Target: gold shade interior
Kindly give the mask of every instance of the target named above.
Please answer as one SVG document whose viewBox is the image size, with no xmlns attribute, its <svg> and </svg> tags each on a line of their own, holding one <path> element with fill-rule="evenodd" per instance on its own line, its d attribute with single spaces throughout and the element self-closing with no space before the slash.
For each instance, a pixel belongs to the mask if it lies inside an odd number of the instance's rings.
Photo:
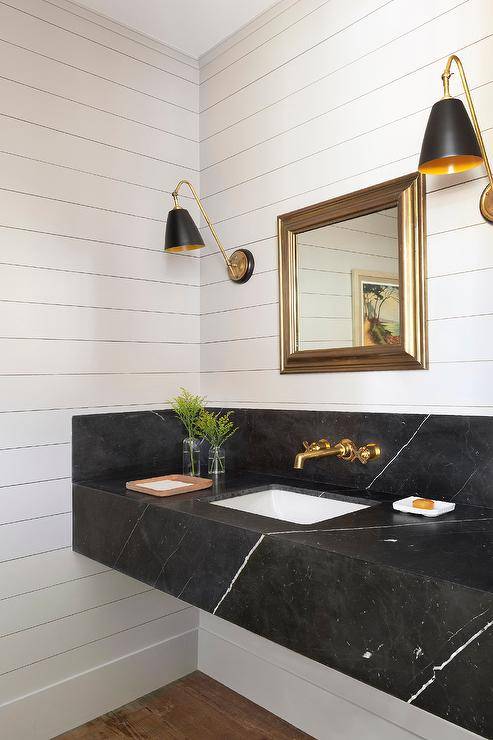
<svg viewBox="0 0 493 740">
<path fill-rule="evenodd" d="M 177 253 L 179 252 L 190 251 L 202 248 L 205 245 L 201 244 L 189 244 L 185 245 L 181 245 L 164 249 L 167 252 Z"/>
<path fill-rule="evenodd" d="M 439 158 L 422 163 L 419 167 L 419 171 L 424 174 L 437 175 L 451 174 L 463 172 L 483 164 L 483 158 L 473 155 L 458 155 Z"/>
</svg>

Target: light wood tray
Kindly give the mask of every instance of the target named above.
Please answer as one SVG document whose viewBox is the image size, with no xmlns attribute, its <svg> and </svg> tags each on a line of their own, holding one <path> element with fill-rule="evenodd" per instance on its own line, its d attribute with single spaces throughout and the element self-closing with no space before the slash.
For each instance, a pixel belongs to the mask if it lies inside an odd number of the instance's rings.
<svg viewBox="0 0 493 740">
<path fill-rule="evenodd" d="M 158 497 L 165 497 L 188 493 L 208 488 L 212 486 L 213 481 L 210 479 L 174 474 L 132 481 L 126 483 L 126 488 L 130 490 Z M 172 487 L 161 490 L 149 487 L 149 484 L 158 484 L 163 481 L 176 482 L 176 487 Z M 180 486 L 180 483 L 186 483 L 186 486 Z"/>
</svg>

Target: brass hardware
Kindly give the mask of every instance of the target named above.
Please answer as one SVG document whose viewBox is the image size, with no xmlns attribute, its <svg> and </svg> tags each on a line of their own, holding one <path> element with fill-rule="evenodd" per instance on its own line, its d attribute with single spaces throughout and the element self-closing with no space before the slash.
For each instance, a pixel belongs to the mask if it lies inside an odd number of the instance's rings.
<svg viewBox="0 0 493 740">
<path fill-rule="evenodd" d="M 449 84 L 451 74 L 451 66 L 454 61 L 458 69 L 461 80 L 470 112 L 473 125 L 481 152 L 489 183 L 486 187 L 481 196 L 480 203 L 480 210 L 483 217 L 488 221 L 493 222 L 493 174 L 488 157 L 468 83 L 461 60 L 457 55 L 453 54 L 448 59 L 442 77 L 444 92 L 444 97 L 450 97 Z"/>
<path fill-rule="evenodd" d="M 238 283 L 243 283 L 250 279 L 254 269 L 254 259 L 252 253 L 246 249 L 235 250 L 229 258 L 221 242 L 216 230 L 209 217 L 193 185 L 190 181 L 184 179 L 179 181 L 172 194 L 175 209 L 181 208 L 178 199 L 179 190 L 184 185 L 188 186 L 217 244 L 226 264 L 230 279 Z"/>
<path fill-rule="evenodd" d="M 281 373 L 337 372 L 346 371 L 428 369 L 426 274 L 425 177 L 418 173 L 408 175 L 327 201 L 306 207 L 278 217 L 279 270 L 280 290 L 280 337 Z M 385 345 L 299 350 L 300 336 L 298 305 L 297 234 L 394 207 L 398 207 L 399 283 L 401 292 L 400 311 L 401 343 L 397 345 Z"/>
<path fill-rule="evenodd" d="M 358 448 L 352 440 L 345 438 L 333 446 L 325 439 L 321 439 L 317 442 L 309 443 L 303 441 L 304 451 L 296 454 L 294 464 L 294 469 L 303 469 L 305 461 L 308 459 L 334 456 L 346 461 L 351 462 L 357 460 L 363 464 L 367 464 L 369 461 L 380 457 L 381 451 L 380 446 L 374 443 L 369 443 Z"/>
<path fill-rule="evenodd" d="M 473 125 L 481 152 L 489 183 L 482 195 L 482 203 L 488 201 L 487 191 L 493 191 L 493 174 L 488 157 L 471 94 L 463 66 L 462 62 L 457 55 L 452 54 L 447 61 L 442 77 L 445 98 L 450 97 L 449 81 L 452 74 L 451 69 L 452 62 L 456 64 L 463 87 L 470 112 Z M 493 211 L 489 211 L 486 216 L 482 209 L 483 216 L 488 220 L 493 221 Z"/>
<path fill-rule="evenodd" d="M 444 101 L 449 101 L 453 99 L 450 93 L 450 82 L 452 63 L 456 65 L 465 95 L 475 136 L 479 150 L 475 153 L 465 151 L 461 153 L 461 144 L 465 145 L 464 135 L 467 139 L 467 134 L 463 126 L 459 127 L 456 118 L 454 126 L 450 125 L 450 130 L 442 130 L 444 126 L 442 121 L 440 126 L 437 118 L 433 119 L 436 130 L 432 127 L 433 135 L 429 136 L 436 143 L 437 136 L 443 141 L 443 148 L 449 150 L 449 154 L 443 153 L 435 159 L 427 159 L 425 155 L 430 153 L 425 146 L 424 139 L 425 154 L 421 153 L 419 171 L 429 174 L 448 174 L 452 172 L 460 172 L 484 164 L 489 181 L 480 198 L 480 210 L 483 217 L 489 222 L 493 222 L 493 174 L 479 124 L 470 89 L 461 60 L 455 53 L 448 57 L 442 76 L 444 96 L 442 100 L 435 104 L 430 115 L 430 122 L 434 111 Z M 464 115 L 467 115 L 464 108 Z"/>
</svg>

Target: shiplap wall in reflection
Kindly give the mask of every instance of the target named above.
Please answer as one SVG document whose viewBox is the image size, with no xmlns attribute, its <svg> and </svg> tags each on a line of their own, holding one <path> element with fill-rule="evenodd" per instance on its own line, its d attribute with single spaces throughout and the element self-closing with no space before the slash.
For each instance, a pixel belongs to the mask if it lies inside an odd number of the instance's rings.
<svg viewBox="0 0 493 740">
<path fill-rule="evenodd" d="M 16 0 L 0 4 L 0 199 L 0 577 L 0 725 L 8 738 L 48 736 L 124 701 L 193 668 L 193 640 L 167 664 L 165 642 L 195 628 L 195 613 L 186 605 L 71 552 L 70 424 L 73 413 L 160 407 L 182 382 L 192 389 L 199 388 L 199 259 L 162 255 L 164 219 L 174 184 L 185 175 L 198 185 L 198 62 L 63 0 Z M 44 687 L 66 681 L 65 702 L 80 714 L 54 713 L 60 724 L 29 729 L 18 724 L 26 714 L 17 700 L 29 694 L 45 699 Z M 126 683 L 107 682 L 107 669 L 97 669 L 132 653 L 144 656 Z M 84 671 L 94 672 L 95 696 L 70 703 L 70 679 Z M 161 643 L 162 670 L 146 657 L 147 646 Z"/>
<path fill-rule="evenodd" d="M 489 337 L 493 326 L 493 230 L 479 215 L 478 198 L 486 183 L 484 169 L 456 177 L 428 179 L 428 240 L 430 371 L 279 376 L 276 215 L 414 171 L 430 106 L 441 96 L 441 73 L 447 55 L 457 51 L 463 59 L 488 147 L 493 148 L 493 84 L 491 64 L 493 53 L 493 4 L 488 0 L 359 0 L 302 0 L 294 3 L 286 0 L 201 60 L 201 189 L 205 202 L 226 244 L 247 246 L 256 254 L 256 275 L 241 288 L 230 283 L 206 230 L 209 252 L 202 257 L 202 392 L 216 403 L 243 406 L 326 408 L 492 414 L 493 392 L 490 380 L 493 358 Z M 453 92 L 461 92 L 454 75 Z"/>
<path fill-rule="evenodd" d="M 300 337 L 299 349 L 346 347 L 354 344 L 353 290 L 352 279 L 354 271 L 391 276 L 398 280 L 397 209 L 388 210 L 302 233 L 297 236 L 298 314 Z"/>
</svg>

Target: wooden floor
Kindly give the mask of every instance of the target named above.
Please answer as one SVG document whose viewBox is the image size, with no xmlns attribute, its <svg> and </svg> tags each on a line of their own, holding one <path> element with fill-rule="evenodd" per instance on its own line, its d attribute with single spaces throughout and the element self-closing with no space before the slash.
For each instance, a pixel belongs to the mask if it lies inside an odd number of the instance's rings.
<svg viewBox="0 0 493 740">
<path fill-rule="evenodd" d="M 308 736 L 282 720 L 202 673 L 196 672 L 186 677 L 69 732 L 59 736 L 57 740 L 115 740 L 125 738 L 136 740 L 243 740 L 247 738 L 253 740 L 313 740 Z"/>
</svg>

